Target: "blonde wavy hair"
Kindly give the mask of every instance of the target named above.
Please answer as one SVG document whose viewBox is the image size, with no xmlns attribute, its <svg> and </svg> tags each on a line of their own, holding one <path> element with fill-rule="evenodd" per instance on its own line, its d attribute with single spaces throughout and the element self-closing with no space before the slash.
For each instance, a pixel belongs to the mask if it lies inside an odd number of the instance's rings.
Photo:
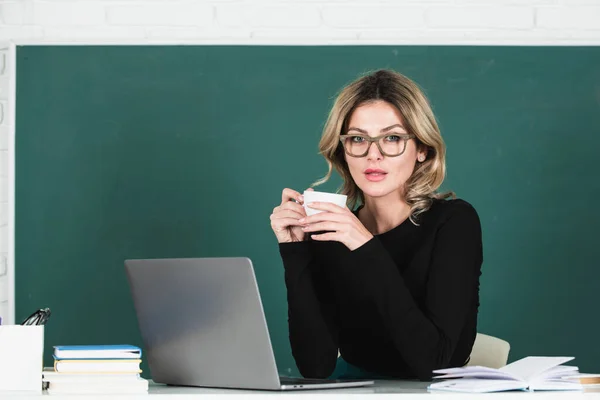
<svg viewBox="0 0 600 400">
<path fill-rule="evenodd" d="M 429 209 L 435 199 L 443 199 L 455 196 L 453 192 L 436 193 L 446 175 L 445 155 L 446 148 L 433 112 L 427 99 L 417 84 L 402 74 L 389 70 L 379 70 L 359 78 L 342 89 L 338 95 L 328 116 L 319 145 L 319 152 L 326 159 L 328 166 L 327 174 L 312 185 L 314 187 L 324 183 L 331 177 L 333 167 L 340 175 L 344 183 L 337 191 L 348 196 L 348 207 L 352 209 L 364 202 L 364 195 L 352 178 L 345 157 L 343 147 L 339 139 L 340 134 L 346 133 L 350 116 L 357 107 L 366 103 L 381 100 L 391 104 L 397 108 L 403 117 L 408 133 L 414 134 L 418 148 L 427 150 L 425 161 L 416 164 L 413 173 L 404 186 L 404 199 L 411 208 L 410 219 L 415 225 L 419 215 Z"/>
</svg>

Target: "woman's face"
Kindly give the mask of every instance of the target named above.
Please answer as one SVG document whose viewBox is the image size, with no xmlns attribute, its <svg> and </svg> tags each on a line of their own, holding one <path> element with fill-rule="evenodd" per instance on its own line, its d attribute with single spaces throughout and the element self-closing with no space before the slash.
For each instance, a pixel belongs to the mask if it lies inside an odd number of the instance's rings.
<svg viewBox="0 0 600 400">
<path fill-rule="evenodd" d="M 400 156 L 390 157 L 383 155 L 375 143 L 370 145 L 367 155 L 363 157 L 354 157 L 344 154 L 352 177 L 366 197 L 379 198 L 402 195 L 404 185 L 413 172 L 418 157 L 425 158 L 426 152 L 418 149 L 414 138 L 406 141 L 406 148 Z M 348 130 L 345 134 L 360 134 L 372 137 L 383 135 L 408 135 L 402 116 L 396 107 L 384 101 L 378 101 L 366 103 L 356 108 L 349 119 Z M 380 143 L 385 150 L 384 139 L 380 139 Z M 389 143 L 394 141 L 398 138 L 392 137 Z"/>
</svg>

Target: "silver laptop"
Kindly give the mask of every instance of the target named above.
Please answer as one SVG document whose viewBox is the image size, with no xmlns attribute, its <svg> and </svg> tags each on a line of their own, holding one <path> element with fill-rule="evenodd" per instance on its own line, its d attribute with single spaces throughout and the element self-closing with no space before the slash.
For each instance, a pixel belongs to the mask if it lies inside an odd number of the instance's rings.
<svg viewBox="0 0 600 400">
<path fill-rule="evenodd" d="M 227 388 L 276 390 L 337 388 L 373 385 L 373 380 L 327 380 L 279 377 L 278 372 L 259 292 L 252 264 L 248 258 L 195 258 L 191 259 L 167 259 L 125 260 L 125 266 L 151 377 L 155 382 L 173 385 Z"/>
</svg>

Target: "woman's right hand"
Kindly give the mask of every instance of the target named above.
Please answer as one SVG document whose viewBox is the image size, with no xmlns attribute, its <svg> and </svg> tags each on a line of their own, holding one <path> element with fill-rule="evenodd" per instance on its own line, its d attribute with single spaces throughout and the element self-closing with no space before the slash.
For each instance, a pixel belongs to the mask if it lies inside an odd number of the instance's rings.
<svg viewBox="0 0 600 400">
<path fill-rule="evenodd" d="M 282 192 L 282 200 L 280 205 L 274 208 L 270 218 L 271 222 L 271 226 L 276 236 L 279 243 L 283 243 L 304 241 L 305 235 L 298 220 L 307 216 L 303 206 L 304 200 L 302 195 L 298 192 L 286 187 Z"/>
</svg>

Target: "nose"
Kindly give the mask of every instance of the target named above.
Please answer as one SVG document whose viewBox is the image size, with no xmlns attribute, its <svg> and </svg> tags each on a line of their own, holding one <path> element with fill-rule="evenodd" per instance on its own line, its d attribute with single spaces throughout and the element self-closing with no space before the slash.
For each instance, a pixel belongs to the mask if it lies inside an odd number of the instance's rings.
<svg viewBox="0 0 600 400">
<path fill-rule="evenodd" d="M 381 160 L 383 157 L 376 142 L 371 142 L 370 145 L 367 155 L 367 160 Z"/>
</svg>

